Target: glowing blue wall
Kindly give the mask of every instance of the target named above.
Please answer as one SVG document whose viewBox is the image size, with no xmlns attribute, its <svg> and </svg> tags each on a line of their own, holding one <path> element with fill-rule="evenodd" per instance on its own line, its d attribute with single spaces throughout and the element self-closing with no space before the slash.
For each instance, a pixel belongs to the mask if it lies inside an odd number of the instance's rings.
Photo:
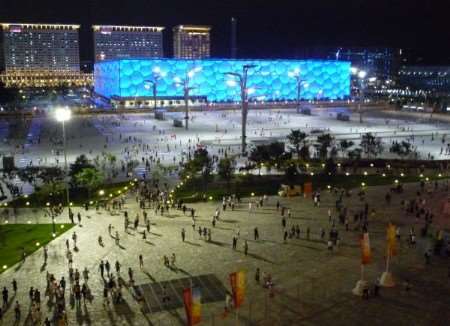
<svg viewBox="0 0 450 326">
<path fill-rule="evenodd" d="M 225 59 L 217 60 L 212 59 L 204 60 L 152 59 L 122 59 L 124 60 L 107 61 L 95 64 L 95 80 L 94 84 L 96 93 L 109 98 L 113 96 L 127 97 L 144 96 L 152 96 L 152 89 L 147 89 L 144 81 L 151 79 L 156 72 L 162 76 L 158 84 L 157 96 L 183 96 L 182 88 L 176 85 L 175 81 L 177 77 L 184 78 L 187 72 L 194 69 L 198 70 L 191 79 L 190 85 L 196 88 L 191 91 L 191 96 L 206 96 L 208 100 L 213 102 L 236 101 L 240 100 L 239 87 L 233 87 L 229 85 L 231 77 L 225 75 L 226 72 L 242 72 L 242 66 L 246 64 L 253 64 L 257 66 L 249 71 L 248 88 L 255 88 L 249 98 L 263 100 L 295 100 L 297 96 L 297 87 L 295 78 L 289 77 L 289 73 L 301 70 L 301 78 L 305 80 L 307 87 L 303 87 L 301 95 L 302 99 L 342 99 L 350 95 L 350 63 L 339 61 L 311 60 L 229 60 Z"/>
</svg>

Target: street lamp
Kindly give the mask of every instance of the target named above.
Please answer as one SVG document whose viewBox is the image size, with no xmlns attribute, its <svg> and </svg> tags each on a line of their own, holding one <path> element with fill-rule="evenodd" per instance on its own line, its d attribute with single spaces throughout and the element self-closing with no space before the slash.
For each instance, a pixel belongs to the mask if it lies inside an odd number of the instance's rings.
<svg viewBox="0 0 450 326">
<path fill-rule="evenodd" d="M 350 68 L 352 75 L 354 75 L 358 78 L 359 88 L 359 97 L 358 106 L 357 110 L 359 114 L 359 122 L 361 123 L 363 122 L 362 115 L 361 102 L 364 101 L 365 91 L 367 72 L 363 70 L 359 70 L 359 69 L 355 67 Z"/>
<path fill-rule="evenodd" d="M 147 89 L 152 88 L 153 97 L 154 105 L 154 113 L 156 113 L 157 105 L 157 89 L 158 81 L 159 81 L 161 77 L 157 75 L 153 76 L 153 79 L 144 81 L 145 85 L 143 86 Z"/>
<path fill-rule="evenodd" d="M 68 173 L 67 156 L 66 139 L 65 122 L 70 120 L 72 114 L 70 109 L 66 107 L 64 108 L 57 108 L 55 111 L 55 117 L 57 121 L 62 123 L 63 140 L 64 156 L 64 165 L 66 176 L 67 178 Z M 66 181 L 66 196 L 69 218 L 70 216 L 70 210 L 69 191 L 69 187 L 67 179 Z"/>
<path fill-rule="evenodd" d="M 242 124 L 242 138 L 241 153 L 246 156 L 246 127 L 248 111 L 248 96 L 250 92 L 254 92 L 254 88 L 247 88 L 248 70 L 257 67 L 256 65 L 252 64 L 246 64 L 248 65 L 243 65 L 242 69 L 242 73 L 232 72 L 228 72 L 224 74 L 235 78 L 239 82 L 241 97 Z M 228 86 L 232 83 L 228 82 Z"/>
<path fill-rule="evenodd" d="M 199 72 L 201 70 L 200 66 L 195 68 L 186 73 L 186 75 L 184 79 L 177 77 L 174 78 L 175 83 L 177 86 L 181 86 L 183 88 L 183 92 L 185 105 L 185 129 L 188 130 L 189 110 L 189 102 L 190 91 L 196 88 L 197 87 L 190 86 L 190 82 L 193 77 L 194 77 L 195 73 Z"/>
<path fill-rule="evenodd" d="M 288 76 L 295 79 L 296 80 L 297 92 L 297 113 L 301 112 L 300 111 L 300 107 L 301 89 L 302 85 L 306 86 L 307 88 L 307 84 L 305 80 L 301 78 L 300 69 L 296 68 L 293 72 L 288 72 Z"/>
</svg>

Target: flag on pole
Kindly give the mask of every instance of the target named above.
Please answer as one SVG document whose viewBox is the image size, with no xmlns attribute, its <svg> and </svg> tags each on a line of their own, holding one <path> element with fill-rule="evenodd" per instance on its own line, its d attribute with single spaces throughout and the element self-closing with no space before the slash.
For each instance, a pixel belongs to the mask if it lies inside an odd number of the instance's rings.
<svg viewBox="0 0 450 326">
<path fill-rule="evenodd" d="M 366 233 L 363 233 L 360 238 L 361 254 L 361 264 L 365 265 L 370 263 L 371 261 L 371 251 L 370 244 L 369 235 L 366 231 Z"/>
<path fill-rule="evenodd" d="M 183 299 L 188 323 L 188 326 L 192 326 L 200 323 L 201 319 L 201 294 L 199 288 L 187 288 L 183 290 Z"/>
<path fill-rule="evenodd" d="M 232 290 L 234 304 L 235 308 L 239 308 L 242 304 L 244 300 L 245 292 L 245 273 L 244 271 L 240 271 L 238 272 L 234 272 L 229 275 L 230 279 L 230 282 Z"/>
<path fill-rule="evenodd" d="M 389 257 L 396 256 L 397 254 L 397 247 L 396 230 L 396 226 L 390 223 L 389 224 L 387 228 L 387 254 Z"/>
<path fill-rule="evenodd" d="M 200 289 L 197 287 L 192 289 L 192 304 L 191 315 L 192 325 L 195 325 L 201 322 L 201 294 Z"/>
<path fill-rule="evenodd" d="M 183 300 L 186 314 L 187 320 L 187 325 L 190 326 L 192 325 L 192 312 L 191 314 L 192 308 L 192 292 L 191 288 L 187 288 L 183 290 Z"/>
</svg>

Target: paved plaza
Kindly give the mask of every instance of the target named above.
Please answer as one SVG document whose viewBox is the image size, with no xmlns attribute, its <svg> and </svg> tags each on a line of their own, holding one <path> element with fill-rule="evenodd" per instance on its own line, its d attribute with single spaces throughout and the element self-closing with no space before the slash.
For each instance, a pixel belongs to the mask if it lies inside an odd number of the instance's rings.
<svg viewBox="0 0 450 326">
<path fill-rule="evenodd" d="M 390 289 L 381 288 L 380 297 L 364 300 L 350 293 L 360 276 L 360 251 L 358 243 L 359 231 L 353 231 L 355 224 L 350 223 L 350 231 L 337 224 L 341 243 L 331 251 L 327 250 L 326 242 L 320 238 L 320 227 L 328 232 L 331 228 L 327 214 L 329 207 L 335 217 L 334 205 L 336 195 L 324 191 L 320 208 L 314 207 L 311 198 L 282 198 L 270 197 L 265 205 L 249 212 L 246 198 L 235 211 L 225 210 L 215 228 L 211 224 L 212 216 L 220 203 L 211 202 L 188 205 L 196 209 L 196 225 L 212 229 L 211 242 L 192 231 L 192 219 L 174 208 L 166 216 L 155 215 L 153 209 L 147 209 L 151 222 L 151 232 L 143 239 L 143 225 L 124 233 L 123 214 L 110 215 L 105 211 L 81 210 L 82 223 L 48 245 L 49 258 L 47 265 L 43 265 L 43 249 L 39 250 L 27 258 L 23 264 L 12 267 L 0 275 L 0 286 L 10 287 L 14 277 L 20 288 L 11 301 L 19 300 L 22 306 L 21 325 L 26 318 L 29 304 L 28 291 L 32 285 L 43 293 L 42 316 L 52 316 L 53 305 L 44 296 L 46 272 L 53 273 L 57 279 L 68 275 L 65 240 L 73 247 L 72 230 L 78 234 L 77 246 L 79 251 L 74 251 L 74 268 L 90 270 L 88 284 L 94 299 L 78 307 L 66 289 L 67 311 L 70 325 L 183 325 L 185 321 L 184 309 L 178 305 L 181 298 L 171 298 L 167 307 L 159 306 L 161 302 L 154 289 L 167 281 L 171 281 L 169 296 L 181 296 L 180 290 L 190 277 L 194 283 L 206 275 L 217 283 L 201 287 L 205 297 L 211 296 L 210 289 L 223 287 L 230 291 L 228 273 L 242 269 L 247 272 L 247 291 L 244 304 L 236 316 L 235 312 L 224 315 L 224 300 L 202 304 L 204 325 L 363 325 L 447 325 L 450 318 L 448 303 L 450 280 L 448 274 L 448 259 L 433 257 L 430 265 L 426 265 L 423 254 L 431 244 L 428 238 L 419 238 L 415 249 L 407 245 L 407 230 L 413 225 L 418 231 L 424 222 L 407 216 L 400 204 L 401 199 L 414 198 L 419 186 L 411 184 L 406 186 L 405 194 L 394 195 L 391 205 L 384 204 L 385 187 L 368 188 L 366 197 L 370 208 L 376 211 L 369 217 L 369 228 L 374 257 L 373 263 L 366 268 L 366 279 L 372 284 L 384 269 L 385 228 L 390 218 L 403 230 L 399 256 L 392 261 L 392 270 L 398 286 Z M 113 267 L 116 260 L 122 265 L 121 273 L 125 286 L 123 303 L 104 305 L 102 296 L 103 282 L 99 272 L 99 260 L 108 260 Z M 277 199 L 292 212 L 287 227 L 298 224 L 301 230 L 300 239 L 290 238 L 284 243 L 280 212 L 276 211 L 275 203 Z M 134 289 L 128 281 L 127 270 L 130 266 L 134 272 L 134 286 L 153 293 L 145 297 L 146 303 L 142 307 L 133 297 Z M 254 281 L 255 268 L 272 275 L 274 284 L 273 294 Z M 447 194 L 443 186 L 427 198 L 434 213 L 439 216 L 440 209 L 436 203 L 446 198 Z M 363 208 L 364 203 L 355 194 L 344 202 L 349 208 L 349 217 Z M 129 193 L 124 208 L 133 217 L 139 211 L 134 194 Z M 164 267 L 162 256 L 176 254 L 175 267 Z M 11 325 L 14 317 L 12 306 L 5 313 L 3 325 Z M 16 222 L 27 222 L 32 213 L 22 208 Z M 112 227 L 112 235 L 117 230 L 121 239 L 118 246 L 108 232 L 109 223 Z M 446 217 L 436 219 L 436 223 L 448 229 L 449 223 Z M 240 234 L 236 250 L 232 250 L 232 236 Z M 33 222 L 49 222 L 37 212 Z M 259 231 L 260 240 L 254 240 L 253 231 L 256 226 Z M 143 254 L 144 266 L 139 268 L 138 254 Z M 186 229 L 186 241 L 181 240 L 181 228 Z M 248 255 L 244 254 L 243 242 L 248 241 Z M 310 240 L 306 239 L 305 231 L 308 226 L 311 231 Z M 406 292 L 404 283 L 407 279 L 412 289 Z M 100 246 L 97 240 L 100 235 L 104 238 L 104 246 Z M 148 307 L 159 307 L 148 314 Z M 65 214 L 57 222 L 63 222 Z"/>
<path fill-rule="evenodd" d="M 193 151 L 199 143 L 207 147 L 210 154 L 218 154 L 219 150 L 228 149 L 228 154 L 239 154 L 240 148 L 241 116 L 239 110 L 191 112 L 190 130 L 173 127 L 173 118 L 183 118 L 183 112 L 168 112 L 164 121 L 156 120 L 151 113 L 129 114 L 107 114 L 74 116 L 66 125 L 67 135 L 67 154 L 69 165 L 82 153 L 92 160 L 97 160 L 109 177 L 112 167 L 105 163 L 105 154 L 113 154 L 117 159 L 115 168 L 117 172 L 115 179 L 119 181 L 126 179 L 128 171 L 121 171 L 121 165 L 134 162 L 131 174 L 140 177 L 150 174 L 146 167 L 144 160 L 149 158 L 151 169 L 158 162 L 165 166 L 177 166 L 181 162 L 187 160 L 189 151 Z M 392 141 L 409 140 L 417 153 L 417 157 L 423 159 L 446 159 L 450 157 L 450 150 L 447 137 L 449 122 L 430 121 L 427 117 L 420 118 L 405 116 L 401 118 L 379 112 L 371 111 L 364 113 L 364 123 L 359 123 L 359 115 L 341 107 L 319 108 L 312 109 L 312 116 L 302 115 L 291 109 L 274 110 L 276 109 L 250 110 L 248 120 L 247 135 L 250 146 L 255 141 L 262 142 L 285 141 L 291 130 L 300 128 L 307 133 L 320 130 L 333 136 L 337 142 L 342 139 L 352 140 L 358 146 L 362 134 L 370 132 L 382 138 L 385 150 L 380 156 L 388 159 L 396 156 L 388 151 Z M 36 117 L 24 120 L 20 119 L 0 120 L 0 154 L 5 155 L 14 155 L 16 166 L 20 168 L 28 166 L 63 166 L 64 162 L 61 125 L 49 113 L 47 117 Z M 15 184 L 26 194 L 33 192 L 33 187 L 17 178 L 8 182 Z M 351 121 L 347 122 L 335 120 L 338 112 L 351 113 Z M 238 166 L 245 164 L 245 159 L 237 159 Z M 310 141 L 314 143 L 314 133 Z"/>
</svg>

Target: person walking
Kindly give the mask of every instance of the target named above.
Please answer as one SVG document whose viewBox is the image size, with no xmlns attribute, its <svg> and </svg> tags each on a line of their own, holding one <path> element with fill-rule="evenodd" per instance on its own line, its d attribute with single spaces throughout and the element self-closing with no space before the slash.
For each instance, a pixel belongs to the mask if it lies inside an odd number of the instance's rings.
<svg viewBox="0 0 450 326">
<path fill-rule="evenodd" d="M 20 305 L 18 301 L 16 301 L 14 309 L 15 316 L 15 320 L 17 324 L 18 323 L 21 317 L 21 309 Z"/>
<path fill-rule="evenodd" d="M 259 238 L 259 232 L 257 227 L 255 227 L 254 230 L 254 239 L 256 242 Z"/>
<path fill-rule="evenodd" d="M 99 267 L 100 273 L 102 278 L 104 278 L 104 270 L 105 268 L 104 263 L 101 259 L 100 265 L 99 263 Z"/>
<path fill-rule="evenodd" d="M 16 279 L 13 279 L 12 282 L 12 287 L 15 295 L 16 293 L 17 295 L 17 290 L 18 286 L 17 288 L 17 283 Z"/>
<path fill-rule="evenodd" d="M 247 240 L 245 240 L 244 245 L 244 253 L 246 257 L 248 253 L 248 245 Z"/>
<path fill-rule="evenodd" d="M 116 260 L 115 265 L 115 269 L 117 274 L 120 274 L 121 267 L 121 263 L 120 265 L 119 261 Z"/>
<path fill-rule="evenodd" d="M 260 271 L 259 267 L 257 268 L 256 269 L 255 275 L 255 279 L 256 283 L 258 283 L 259 285 L 260 281 Z"/>
<path fill-rule="evenodd" d="M 186 234 L 184 233 L 186 233 L 184 228 L 182 228 L 181 233 L 182 242 L 186 241 L 185 240 L 185 238 Z"/>
<path fill-rule="evenodd" d="M 139 263 L 140 269 L 143 269 L 144 266 L 143 257 L 141 253 L 139 256 Z"/>
<path fill-rule="evenodd" d="M 9 293 L 7 288 L 5 286 L 2 291 L 3 305 L 4 306 L 6 306 L 8 303 Z"/>
</svg>

